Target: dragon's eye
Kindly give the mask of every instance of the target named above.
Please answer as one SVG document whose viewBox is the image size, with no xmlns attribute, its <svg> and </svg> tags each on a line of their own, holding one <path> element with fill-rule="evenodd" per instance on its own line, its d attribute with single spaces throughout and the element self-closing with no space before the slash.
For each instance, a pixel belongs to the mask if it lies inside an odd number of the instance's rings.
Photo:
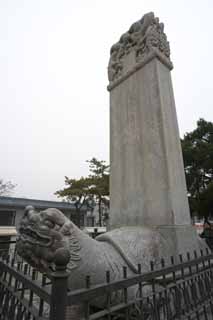
<svg viewBox="0 0 213 320">
<path fill-rule="evenodd" d="M 54 228 L 55 225 L 53 221 L 52 223 L 52 221 L 48 219 L 44 221 L 44 224 L 50 228 Z"/>
</svg>

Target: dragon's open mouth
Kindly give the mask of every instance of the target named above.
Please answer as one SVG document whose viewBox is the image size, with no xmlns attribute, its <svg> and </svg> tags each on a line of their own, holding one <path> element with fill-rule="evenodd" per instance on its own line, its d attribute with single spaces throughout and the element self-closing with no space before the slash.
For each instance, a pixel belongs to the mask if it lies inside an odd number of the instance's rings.
<svg viewBox="0 0 213 320">
<path fill-rule="evenodd" d="M 19 230 L 20 235 L 22 240 L 25 241 L 26 241 L 32 244 L 36 244 L 42 246 L 48 247 L 51 246 L 52 242 L 52 239 L 49 237 L 40 233 L 39 232 L 34 230 L 29 227 L 25 228 L 21 227 Z"/>
</svg>

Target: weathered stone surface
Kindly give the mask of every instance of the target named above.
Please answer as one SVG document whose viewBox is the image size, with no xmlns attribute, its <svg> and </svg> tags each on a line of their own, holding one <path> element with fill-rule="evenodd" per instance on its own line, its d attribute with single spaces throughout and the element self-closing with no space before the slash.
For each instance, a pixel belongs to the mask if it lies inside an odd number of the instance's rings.
<svg viewBox="0 0 213 320">
<path fill-rule="evenodd" d="M 110 206 L 111 228 L 127 225 L 179 225 L 190 224 L 190 219 L 187 198 L 186 187 L 179 135 L 171 77 L 168 69 L 158 58 L 154 58 L 117 86 L 110 91 L 110 127 L 111 139 L 110 143 L 111 165 L 110 198 L 111 202 Z"/>
<path fill-rule="evenodd" d="M 74 288 L 79 287 L 79 284 L 85 285 L 85 276 L 88 274 L 96 276 L 93 281 L 97 282 L 105 281 L 105 271 L 110 270 L 112 279 L 122 277 L 123 266 L 127 266 L 130 273 L 137 273 L 137 264 L 140 263 L 149 267 L 149 261 L 157 258 L 157 254 L 163 255 L 165 247 L 168 251 L 167 245 L 160 233 L 150 228 L 132 227 L 126 227 L 114 230 L 98 237 L 94 240 L 79 229 L 70 221 L 58 209 L 49 209 L 38 212 L 32 208 L 27 208 L 21 221 L 18 233 L 17 246 L 18 253 L 31 264 L 42 270 L 49 270 L 50 267 L 54 268 L 54 264 L 61 265 L 66 265 L 71 272 L 70 282 L 70 286 Z"/>
<path fill-rule="evenodd" d="M 170 262 L 170 256 L 174 257 L 179 264 L 179 255 L 182 254 L 185 261 L 187 258 L 187 252 L 191 254 L 191 257 L 194 257 L 194 252 L 195 250 L 199 256 L 201 250 L 203 250 L 203 253 L 206 253 L 207 244 L 199 237 L 196 230 L 194 226 L 188 225 L 183 225 L 181 226 L 175 225 L 173 226 L 156 226 L 156 230 L 160 235 L 160 236 L 164 238 L 167 243 L 169 243 L 169 247 L 168 251 L 164 252 L 164 257 Z"/>
<path fill-rule="evenodd" d="M 19 237 L 17 241 L 17 250 L 20 255 L 31 264 L 42 271 L 48 271 L 57 264 L 67 264 L 70 274 L 68 282 L 70 289 L 77 289 L 85 286 L 85 279 L 86 275 L 91 275 L 92 285 L 105 282 L 106 271 L 110 271 L 110 277 L 111 281 L 119 279 L 123 277 L 123 267 L 126 266 L 128 277 L 138 273 L 138 264 L 141 264 L 141 272 L 148 272 L 150 269 L 150 261 L 154 262 L 156 266 L 160 266 L 161 258 L 167 256 L 173 252 L 173 244 L 168 241 L 170 237 L 169 231 L 164 232 L 156 228 L 146 227 L 125 227 L 113 230 L 96 238 L 97 240 L 91 238 L 80 230 L 57 209 L 48 209 L 37 213 L 32 207 L 26 209 L 26 212 L 21 222 L 19 230 Z M 103 297 L 95 302 L 99 306 L 105 303 Z M 129 294 L 134 296 L 135 292 L 135 288 L 129 289 Z"/>
<path fill-rule="evenodd" d="M 145 15 L 142 19 L 131 26 L 128 32 L 122 35 L 118 43 L 112 46 L 109 67 L 110 115 L 110 155 L 111 159 L 110 194 L 110 225 L 112 230 L 125 226 L 141 226 L 143 231 L 145 226 L 160 238 L 166 240 L 168 247 L 162 251 L 160 245 L 158 254 L 167 257 L 202 249 L 206 247 L 202 240 L 198 238 L 196 232 L 191 225 L 187 196 L 185 178 L 174 97 L 170 72 L 173 66 L 170 60 L 170 50 L 163 26 L 152 12 Z M 151 242 L 145 244 L 148 248 L 152 247 Z"/>
<path fill-rule="evenodd" d="M 170 60 L 170 49 L 166 34 L 164 32 L 164 27 L 163 23 L 160 23 L 158 18 L 154 16 L 154 12 L 151 12 L 146 14 L 138 21 L 132 24 L 128 31 L 121 36 L 119 41 L 112 46 L 110 52 L 110 58 L 108 68 L 108 76 L 110 83 L 109 89 L 111 88 L 119 83 L 124 79 L 133 73 L 136 69 L 140 68 L 143 64 L 148 62 L 153 56 L 157 56 L 167 64 L 169 68 L 172 68 L 172 64 Z"/>
<path fill-rule="evenodd" d="M 17 246 L 18 253 L 31 264 L 42 270 L 48 271 L 50 267 L 54 268 L 55 264 L 67 266 L 71 273 L 69 281 L 70 288 L 78 288 L 85 285 L 85 276 L 89 274 L 93 277 L 93 283 L 105 282 L 105 271 L 110 270 L 112 280 L 122 277 L 123 270 L 123 266 L 127 266 L 129 275 L 138 273 L 138 264 L 142 264 L 142 272 L 149 271 L 150 265 L 150 261 L 154 261 L 156 264 L 160 263 L 160 259 L 166 256 L 170 257 L 174 251 L 174 243 L 176 248 L 182 249 L 186 253 L 186 248 L 194 246 L 195 251 L 198 248 L 194 242 L 195 236 L 194 229 L 192 233 L 191 226 L 182 226 L 136 227 L 124 227 L 116 229 L 99 236 L 95 240 L 91 238 L 71 222 L 63 213 L 56 209 L 49 209 L 39 212 L 35 211 L 32 207 L 28 207 L 21 221 L 18 233 Z M 188 238 L 188 242 L 185 242 L 186 239 L 185 234 Z M 171 238 L 173 242 L 169 242 Z"/>
<path fill-rule="evenodd" d="M 166 264 L 170 263 L 170 257 L 178 253 L 184 253 L 186 259 L 186 252 L 198 249 L 205 248 L 204 242 L 199 244 L 190 226 L 186 227 L 124 227 L 113 230 L 96 238 L 97 240 L 91 238 L 80 230 L 57 209 L 49 209 L 39 212 L 37 212 L 32 208 L 27 210 L 21 222 L 19 230 L 19 238 L 17 242 L 17 252 L 32 265 L 41 271 L 50 272 L 50 269 L 54 269 L 55 264 L 66 264 L 70 273 L 68 280 L 68 286 L 70 290 L 84 288 L 86 276 L 90 275 L 92 285 L 103 283 L 106 281 L 106 271 L 110 271 L 110 276 L 111 282 L 123 278 L 123 267 L 126 266 L 127 270 L 127 276 L 132 276 L 138 273 L 138 264 L 141 264 L 141 273 L 150 271 L 150 261 L 153 261 L 155 269 L 161 267 L 161 258 L 164 257 Z M 102 296 L 92 301 L 93 306 L 103 307 L 106 303 L 107 296 Z M 128 289 L 128 295 L 129 299 L 134 299 L 137 295 L 138 286 L 133 286 Z M 111 295 L 112 302 L 117 303 L 122 301 L 123 296 L 115 293 Z M 149 292 L 151 286 L 147 285 L 144 289 L 144 294 Z"/>
<path fill-rule="evenodd" d="M 171 257 L 206 248 L 206 244 L 198 238 L 194 229 L 190 224 L 190 220 L 182 158 L 174 99 L 170 73 L 172 66 L 169 56 L 169 45 L 163 30 L 163 26 L 151 12 L 131 26 L 129 30 L 112 49 L 109 67 L 110 92 L 111 172 L 111 204 L 110 213 L 112 230 L 94 240 L 80 230 L 57 209 L 48 209 L 37 213 L 33 207 L 28 207 L 20 224 L 17 246 L 18 253 L 30 263 L 41 270 L 48 270 L 56 264 L 62 266 L 67 263 L 70 270 L 69 285 L 70 290 L 85 287 L 85 276 L 90 274 L 93 285 L 105 282 L 105 272 L 110 271 L 111 281 L 123 278 L 123 267 L 127 266 L 127 276 L 137 274 L 137 265 L 141 264 L 143 272 L 150 271 L 150 260 L 157 266 L 163 256 L 167 262 Z M 135 298 L 138 288 L 134 286 L 128 289 L 128 299 Z M 98 297 L 93 303 L 100 307 L 106 303 L 105 297 Z M 111 295 L 112 302 L 117 302 L 119 296 Z"/>
</svg>

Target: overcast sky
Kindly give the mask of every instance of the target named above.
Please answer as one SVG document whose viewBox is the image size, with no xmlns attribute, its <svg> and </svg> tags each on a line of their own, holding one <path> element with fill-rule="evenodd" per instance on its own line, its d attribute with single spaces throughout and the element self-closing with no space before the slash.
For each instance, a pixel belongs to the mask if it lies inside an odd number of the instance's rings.
<svg viewBox="0 0 213 320">
<path fill-rule="evenodd" d="M 180 131 L 181 135 L 194 129 L 197 121 L 200 117 L 213 122 L 213 104 L 212 100 L 213 86 L 212 76 L 213 70 L 213 0 L 207 0 L 134 0 L 130 1 L 118 0 L 0 0 L 0 104 L 1 112 L 0 123 L 1 177 L 17 184 L 14 196 L 50 200 L 55 200 L 54 192 L 64 186 L 64 175 L 75 178 L 88 174 L 88 167 L 85 161 L 93 157 L 109 161 L 109 95 L 106 89 L 107 83 L 107 68 L 110 46 L 117 41 L 122 33 L 126 32 L 132 23 L 141 18 L 143 14 L 153 11 L 165 25 L 165 31 L 170 42 L 172 60 L 174 64 L 172 75 Z"/>
</svg>

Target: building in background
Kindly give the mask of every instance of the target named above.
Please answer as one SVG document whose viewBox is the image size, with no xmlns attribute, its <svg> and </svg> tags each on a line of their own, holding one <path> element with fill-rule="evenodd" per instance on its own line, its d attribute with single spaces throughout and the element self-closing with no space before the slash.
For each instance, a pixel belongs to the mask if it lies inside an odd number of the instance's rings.
<svg viewBox="0 0 213 320">
<path fill-rule="evenodd" d="M 34 207 L 38 211 L 44 210 L 50 208 L 54 208 L 58 209 L 63 212 L 65 216 L 90 236 L 94 237 L 102 233 L 106 232 L 106 224 L 104 223 L 102 227 L 99 226 L 98 221 L 99 217 L 98 212 L 98 205 L 90 206 L 83 206 L 80 210 L 80 217 L 75 207 L 74 203 L 63 202 L 55 201 L 49 201 L 33 199 L 22 198 L 8 197 L 1 196 L 0 199 L 0 251 L 8 246 L 8 241 L 15 241 L 15 237 L 17 233 L 17 229 L 20 221 L 24 213 L 26 207 L 30 205 Z M 104 205 L 102 209 L 103 220 L 104 222 L 105 213 L 106 209 Z"/>
<path fill-rule="evenodd" d="M 84 228 L 87 224 L 87 207 L 85 206 L 82 207 L 80 213 L 80 218 L 78 215 L 74 204 L 68 203 L 66 202 L 50 201 L 31 199 L 22 198 L 8 197 L 0 197 L 0 227 L 17 227 L 21 218 L 24 213 L 25 207 L 30 205 L 34 207 L 38 211 L 47 209 L 48 208 L 54 208 L 58 209 L 64 213 L 66 217 L 79 226 L 80 224 L 80 228 Z"/>
</svg>

